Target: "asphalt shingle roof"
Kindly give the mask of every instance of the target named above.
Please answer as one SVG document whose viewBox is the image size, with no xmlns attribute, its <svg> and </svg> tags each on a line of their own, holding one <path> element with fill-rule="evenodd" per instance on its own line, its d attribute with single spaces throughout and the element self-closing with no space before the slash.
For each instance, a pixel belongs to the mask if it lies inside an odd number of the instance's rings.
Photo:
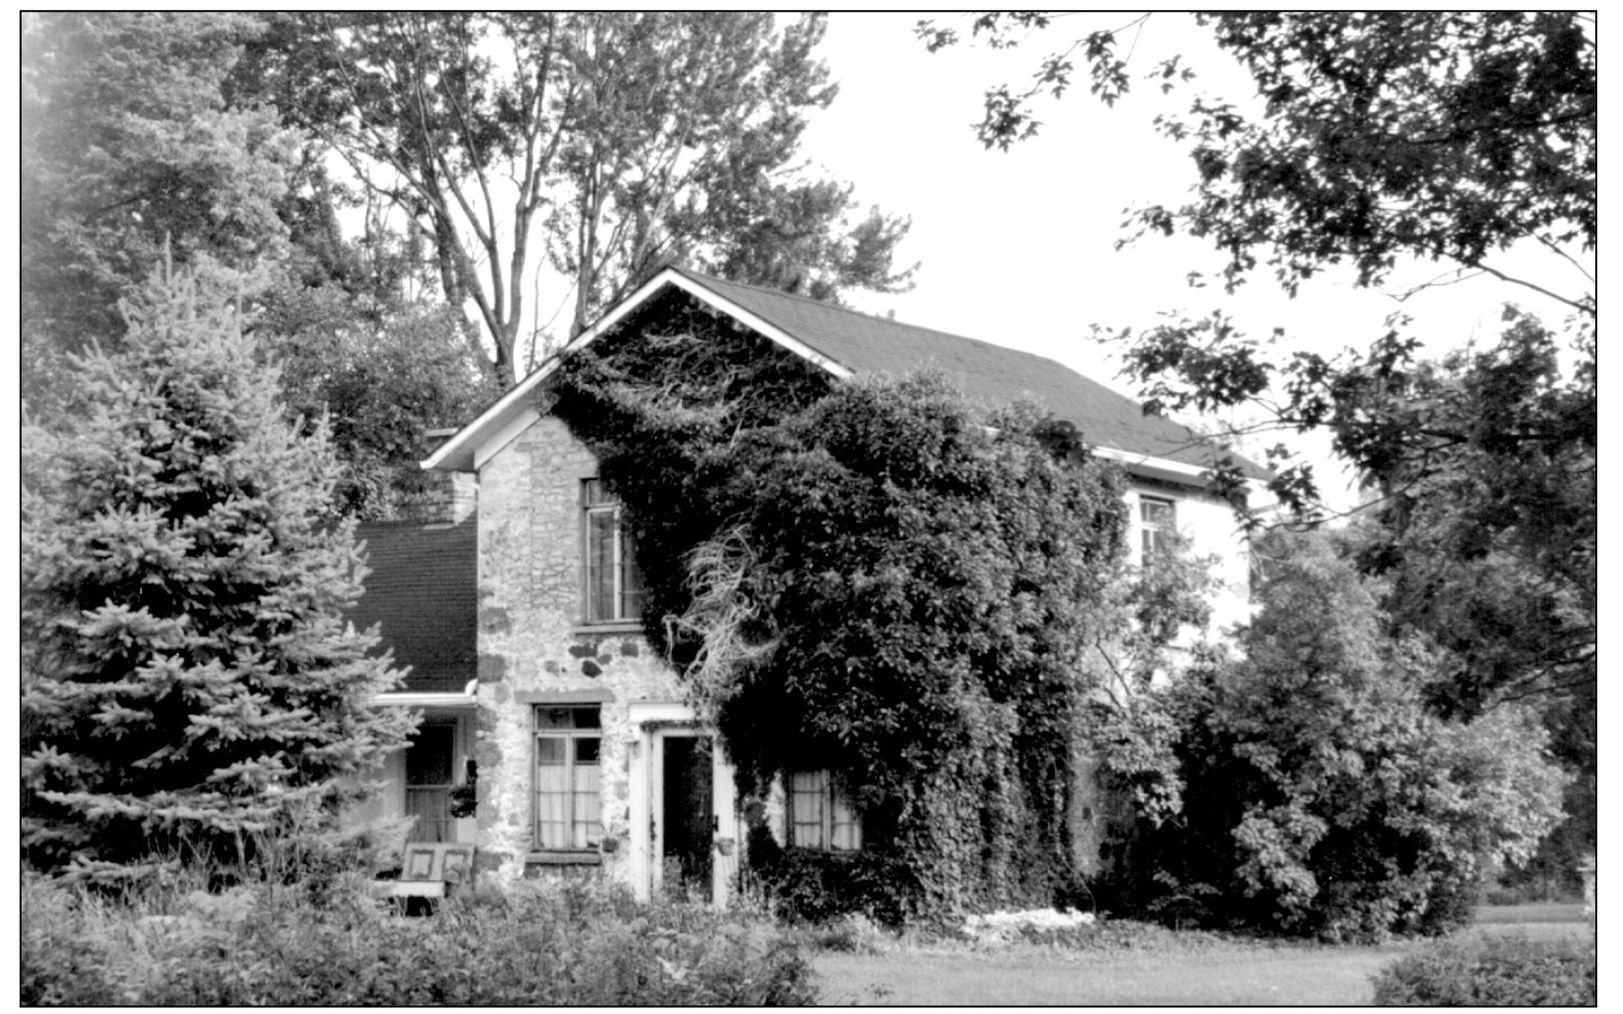
<svg viewBox="0 0 1623 1014">
<path fill-rule="evenodd" d="M 417 692 L 460 691 L 476 675 L 477 527 L 471 520 L 457 525 L 428 525 L 412 522 L 373 522 L 357 525 L 356 539 L 365 542 L 370 574 L 365 578 L 363 595 L 349 616 L 359 630 L 378 623 L 384 647 L 392 648 L 395 667 L 410 667 L 404 689 Z"/>
<path fill-rule="evenodd" d="M 894 374 L 932 368 L 958 383 L 966 395 L 996 401 L 1031 400 L 1075 424 L 1089 443 L 1129 453 L 1150 455 L 1200 467 L 1210 467 L 1220 454 L 1210 442 L 1183 425 L 1162 417 L 1145 415 L 1137 402 L 1081 375 L 1052 359 L 970 338 L 874 316 L 774 290 L 724 280 L 678 268 L 685 277 L 758 316 L 832 360 L 858 373 Z M 1263 468 L 1235 455 L 1248 476 L 1266 477 Z"/>
</svg>

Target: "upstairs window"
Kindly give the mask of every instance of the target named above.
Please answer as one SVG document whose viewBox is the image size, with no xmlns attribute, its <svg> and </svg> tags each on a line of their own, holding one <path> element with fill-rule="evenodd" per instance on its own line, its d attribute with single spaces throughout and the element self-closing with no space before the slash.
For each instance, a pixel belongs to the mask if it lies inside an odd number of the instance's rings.
<svg viewBox="0 0 1623 1014">
<path fill-rule="evenodd" d="M 625 532 L 622 507 L 598 478 L 584 481 L 582 491 L 586 586 L 585 619 L 587 623 L 606 623 L 639 619 L 643 608 L 644 592 L 642 577 L 636 566 L 630 541 Z"/>
<path fill-rule="evenodd" d="M 791 846 L 836 851 L 857 851 L 863 846 L 860 819 L 827 771 L 795 772 L 788 779 L 789 836 Z"/>
<path fill-rule="evenodd" d="M 1171 555 L 1175 526 L 1174 504 L 1172 500 L 1140 496 L 1139 501 L 1139 515 L 1141 542 L 1140 564 L 1150 566 L 1156 561 Z"/>
<path fill-rule="evenodd" d="M 601 714 L 598 706 L 582 707 L 538 707 L 535 712 L 535 807 L 534 842 L 539 850 L 582 850 L 596 848 L 602 836 L 601 785 Z"/>
</svg>

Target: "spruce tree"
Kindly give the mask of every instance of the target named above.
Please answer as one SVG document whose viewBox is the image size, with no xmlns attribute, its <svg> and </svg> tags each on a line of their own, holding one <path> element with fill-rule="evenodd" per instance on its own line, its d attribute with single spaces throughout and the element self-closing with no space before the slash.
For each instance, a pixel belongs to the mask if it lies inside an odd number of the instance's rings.
<svg viewBox="0 0 1623 1014">
<path fill-rule="evenodd" d="M 336 467 L 323 424 L 301 427 L 284 417 L 276 372 L 255 364 L 254 348 L 227 299 L 205 280 L 163 267 L 121 304 L 128 335 L 115 355 L 94 346 L 73 362 L 76 404 L 67 427 L 49 431 L 25 420 L 22 575 L 22 843 L 26 859 L 39 868 L 133 869 L 154 856 L 241 858 L 254 841 L 331 820 L 370 764 L 405 741 L 409 720 L 368 702 L 400 676 L 373 652 L 376 635 L 356 632 L 343 613 L 360 594 L 364 567 L 351 527 L 328 514 Z"/>
</svg>

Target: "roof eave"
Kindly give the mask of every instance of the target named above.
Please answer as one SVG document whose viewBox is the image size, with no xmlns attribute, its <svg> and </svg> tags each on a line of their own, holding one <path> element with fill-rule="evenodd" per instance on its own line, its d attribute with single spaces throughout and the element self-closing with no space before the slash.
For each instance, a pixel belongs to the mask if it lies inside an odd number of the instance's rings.
<svg viewBox="0 0 1623 1014">
<path fill-rule="evenodd" d="M 468 680 L 462 691 L 395 691 L 380 693 L 374 697 L 372 703 L 379 706 L 432 709 L 437 708 L 468 708 L 477 706 L 477 695 L 478 679 Z"/>
<path fill-rule="evenodd" d="M 1128 473 L 1144 478 L 1201 488 L 1209 486 L 1213 469 L 1139 452 L 1130 452 L 1097 444 L 1091 450 L 1098 456 L 1121 463 Z M 1245 476 L 1247 487 L 1255 490 L 1262 486 L 1264 481 L 1254 476 Z"/>
</svg>

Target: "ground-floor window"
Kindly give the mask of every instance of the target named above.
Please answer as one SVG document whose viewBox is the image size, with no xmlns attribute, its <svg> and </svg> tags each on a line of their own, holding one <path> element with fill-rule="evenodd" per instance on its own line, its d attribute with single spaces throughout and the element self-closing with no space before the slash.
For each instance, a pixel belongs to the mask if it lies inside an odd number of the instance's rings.
<svg viewBox="0 0 1623 1014">
<path fill-rule="evenodd" d="M 787 781 L 790 844 L 800 847 L 841 851 L 854 851 L 862 848 L 861 819 L 839 789 L 837 781 L 826 771 L 792 772 Z"/>
<path fill-rule="evenodd" d="M 595 706 L 539 707 L 535 710 L 535 810 L 534 838 L 537 849 L 580 850 L 597 848 L 602 832 L 601 793 L 601 709 Z"/>
</svg>

